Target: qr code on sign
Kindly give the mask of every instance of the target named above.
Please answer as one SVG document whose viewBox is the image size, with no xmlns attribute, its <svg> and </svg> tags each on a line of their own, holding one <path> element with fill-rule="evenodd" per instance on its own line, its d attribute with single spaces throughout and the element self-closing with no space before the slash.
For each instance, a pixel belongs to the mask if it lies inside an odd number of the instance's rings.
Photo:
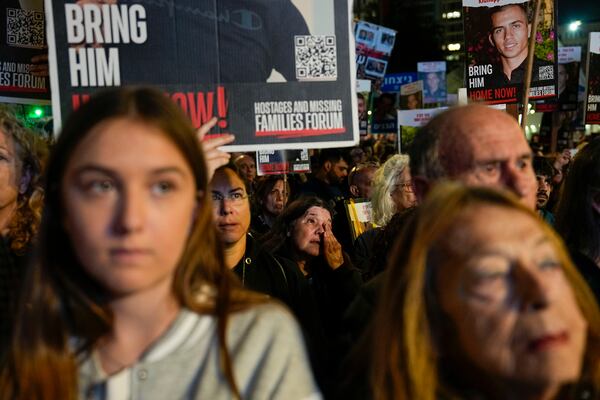
<svg viewBox="0 0 600 400">
<path fill-rule="evenodd" d="M 44 24 L 44 13 L 38 11 L 7 8 L 7 43 L 9 46 L 18 47 L 42 49 L 45 41 Z"/>
<path fill-rule="evenodd" d="M 545 66 L 539 67 L 539 79 L 542 80 L 549 80 L 554 79 L 554 66 L 550 65 L 551 66 Z"/>
<path fill-rule="evenodd" d="M 314 36 L 304 35 L 302 36 L 295 36 L 295 63 L 296 77 L 299 81 L 316 80 L 337 80 L 337 67 L 336 44 L 335 36 Z"/>
</svg>

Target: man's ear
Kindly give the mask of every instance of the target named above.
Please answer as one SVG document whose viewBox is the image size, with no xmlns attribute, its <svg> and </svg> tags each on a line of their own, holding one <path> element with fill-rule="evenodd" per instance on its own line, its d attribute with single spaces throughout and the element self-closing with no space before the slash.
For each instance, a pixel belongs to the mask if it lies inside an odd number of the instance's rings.
<svg viewBox="0 0 600 400">
<path fill-rule="evenodd" d="M 431 185 L 428 179 L 424 177 L 420 176 L 413 176 L 412 179 L 413 189 L 418 203 L 422 203 L 425 197 L 430 189 Z"/>
<path fill-rule="evenodd" d="M 325 161 L 325 163 L 323 165 L 324 170 L 327 172 L 331 171 L 332 165 L 331 161 Z"/>
<path fill-rule="evenodd" d="M 531 35 L 531 31 L 532 27 L 531 28 L 531 23 L 526 24 L 528 25 L 528 39 Z"/>
<path fill-rule="evenodd" d="M 491 32 L 488 36 L 489 41 L 493 48 L 494 47 L 495 49 L 495 44 L 492 37 L 492 36 Z"/>
<path fill-rule="evenodd" d="M 23 194 L 26 193 L 32 179 L 32 174 L 30 169 L 26 168 L 23 172 L 23 173 L 20 179 L 19 186 L 19 194 Z"/>
<path fill-rule="evenodd" d="M 350 193 L 355 197 L 358 197 L 359 195 L 359 191 L 357 186 L 355 185 L 350 185 L 349 188 Z"/>
</svg>

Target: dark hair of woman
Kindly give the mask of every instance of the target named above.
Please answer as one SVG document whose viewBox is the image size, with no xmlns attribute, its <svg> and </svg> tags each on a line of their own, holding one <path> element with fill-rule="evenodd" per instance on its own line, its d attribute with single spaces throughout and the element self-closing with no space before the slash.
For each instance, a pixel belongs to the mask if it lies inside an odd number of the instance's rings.
<svg viewBox="0 0 600 400">
<path fill-rule="evenodd" d="M 600 138 L 596 138 L 577 152 L 561 188 L 559 200 L 556 210 L 556 228 L 570 248 L 582 252 L 597 262 L 600 260 L 600 211 L 593 205 L 600 206 Z"/>
<path fill-rule="evenodd" d="M 315 196 L 302 196 L 288 204 L 284 210 L 276 220 L 270 232 L 265 235 L 262 240 L 265 247 L 276 251 L 285 246 L 289 246 L 288 239 L 293 226 L 294 221 L 303 216 L 307 210 L 314 206 L 322 208 L 328 211 L 333 217 L 333 211 L 326 202 Z M 286 254 L 293 254 L 293 249 L 289 248 L 290 252 Z"/>
<path fill-rule="evenodd" d="M 254 206 L 256 211 L 259 212 L 264 201 L 265 201 L 266 197 L 271 191 L 278 181 L 283 181 L 284 179 L 283 175 L 268 175 L 257 178 L 256 186 L 253 198 L 254 198 Z M 289 197 L 289 184 L 286 184 L 285 188 L 288 192 Z"/>
</svg>

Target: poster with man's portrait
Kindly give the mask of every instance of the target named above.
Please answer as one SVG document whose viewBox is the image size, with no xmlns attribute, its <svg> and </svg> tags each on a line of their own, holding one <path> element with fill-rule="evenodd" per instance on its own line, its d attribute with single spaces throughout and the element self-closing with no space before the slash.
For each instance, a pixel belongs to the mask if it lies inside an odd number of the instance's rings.
<svg viewBox="0 0 600 400">
<path fill-rule="evenodd" d="M 419 109 L 423 108 L 423 81 L 420 80 L 418 81 L 403 85 L 401 87 L 399 99 L 399 109 L 404 110 L 412 110 Z"/>
<path fill-rule="evenodd" d="M 383 79 L 387 68 L 387 63 L 394 46 L 396 31 L 382 26 L 363 21 L 359 21 L 355 24 L 356 60 L 356 77 L 359 79 L 368 79 L 373 81 L 373 89 L 378 90 L 382 84 Z"/>
<path fill-rule="evenodd" d="M 550 100 L 540 101 L 534 105 L 537 112 L 567 111 L 574 111 L 578 109 L 579 75 L 581 60 L 581 46 L 574 46 L 572 47 L 558 47 L 557 84 L 557 97 Z"/>
<path fill-rule="evenodd" d="M 587 67 L 587 76 L 588 78 L 586 96 L 585 115 L 585 124 L 600 124 L 600 32 L 590 32 L 589 37 L 588 62 Z"/>
<path fill-rule="evenodd" d="M 436 104 L 438 103 L 445 104 L 447 100 L 446 77 L 446 61 L 436 61 L 434 62 L 421 62 L 417 63 L 418 79 L 423 81 L 423 104 Z"/>
<path fill-rule="evenodd" d="M 463 0 L 466 59 L 466 85 L 469 98 L 473 101 L 482 101 L 493 104 L 498 103 L 516 103 L 522 99 L 527 70 L 527 59 L 530 39 L 534 40 L 533 68 L 531 74 L 530 99 L 548 99 L 557 97 L 557 43 L 555 9 L 555 0 L 541 0 L 536 36 L 531 38 L 534 4 L 526 0 L 499 0 L 483 2 L 479 0 Z"/>
<path fill-rule="evenodd" d="M 574 46 L 572 47 L 559 47 L 558 50 L 557 92 L 559 108 L 562 111 L 572 111 L 577 109 L 579 84 L 579 74 L 581 63 L 581 46 Z"/>
</svg>

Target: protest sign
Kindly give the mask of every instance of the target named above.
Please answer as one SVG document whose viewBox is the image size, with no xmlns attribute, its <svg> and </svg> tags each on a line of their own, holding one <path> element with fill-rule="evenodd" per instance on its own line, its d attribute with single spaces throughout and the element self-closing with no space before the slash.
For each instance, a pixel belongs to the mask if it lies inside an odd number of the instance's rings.
<svg viewBox="0 0 600 400">
<path fill-rule="evenodd" d="M 537 103 L 535 107 L 537 112 L 566 111 L 572 111 L 577 109 L 578 99 L 578 90 L 579 74 L 581 59 L 581 46 L 574 47 L 558 47 L 558 65 L 557 80 L 558 84 L 557 89 L 558 99 L 554 99 Z"/>
<path fill-rule="evenodd" d="M 307 148 L 302 150 L 264 150 L 258 151 L 256 156 L 257 172 L 258 175 L 273 175 L 293 173 L 307 173 L 311 172 L 310 159 Z"/>
<path fill-rule="evenodd" d="M 528 38 L 531 25 L 533 11 L 530 2 L 526 0 L 463 0 L 465 40 L 467 61 L 466 82 L 469 99 L 491 103 L 515 103 L 522 100 L 523 85 L 526 79 L 526 60 L 528 53 Z M 535 42 L 533 65 L 529 95 L 531 99 L 554 98 L 557 92 L 557 72 L 556 57 L 557 53 L 555 7 L 555 0 L 538 0 L 542 2 Z"/>
<path fill-rule="evenodd" d="M 420 127 L 424 126 L 426 124 L 436 115 L 447 109 L 447 107 L 437 107 L 439 108 L 404 110 L 398 110 L 397 114 L 398 126 L 398 144 L 399 152 L 406 150 L 411 145 L 415 135 Z"/>
<path fill-rule="evenodd" d="M 398 110 L 398 124 L 402 126 L 419 127 L 423 126 L 430 121 L 433 117 L 447 109 L 447 107 L 441 107 L 437 108 L 424 109 L 406 110 Z"/>
<path fill-rule="evenodd" d="M 344 206 L 353 242 L 364 232 L 373 228 L 372 205 L 370 201 L 349 199 L 344 201 Z"/>
<path fill-rule="evenodd" d="M 391 93 L 380 93 L 378 97 L 375 100 L 375 105 L 371 120 L 371 134 L 381 134 L 394 133 L 397 131 L 396 112 L 396 108 L 397 94 Z"/>
<path fill-rule="evenodd" d="M 380 89 L 383 92 L 400 93 L 400 87 L 405 84 L 417 81 L 417 73 L 413 72 L 403 72 L 401 73 L 386 74 L 383 81 L 383 84 Z"/>
<path fill-rule="evenodd" d="M 446 77 L 446 61 L 438 61 L 436 62 L 421 62 L 417 63 L 418 79 L 423 81 L 423 104 L 447 103 Z"/>
<path fill-rule="evenodd" d="M 234 133 L 237 139 L 227 151 L 250 151 L 262 149 L 343 147 L 358 142 L 355 89 L 354 49 L 351 45 L 350 0 L 307 0 L 303 1 L 271 0 L 267 8 L 260 0 L 182 0 L 175 2 L 139 0 L 114 0 L 116 4 L 94 1 L 81 5 L 73 1 L 47 1 L 49 44 L 53 89 L 52 95 L 57 129 L 65 117 L 96 91 L 115 86 L 149 84 L 159 87 L 183 109 L 197 128 L 214 116 L 219 119 L 218 126 L 211 134 Z"/>
<path fill-rule="evenodd" d="M 369 115 L 368 111 L 370 107 L 371 95 L 371 81 L 367 80 L 357 79 L 357 108 L 359 128 L 360 135 L 361 139 L 367 136 L 368 132 L 368 127 Z"/>
<path fill-rule="evenodd" d="M 423 81 L 418 81 L 407 84 L 401 86 L 399 101 L 399 108 L 403 110 L 412 109 L 416 109 L 423 108 Z"/>
<path fill-rule="evenodd" d="M 396 31 L 385 27 L 363 21 L 357 21 L 355 28 L 356 56 L 356 70 L 358 79 L 369 79 L 374 81 L 374 87 L 377 91 L 381 86 L 387 67 L 388 61 L 394 46 Z"/>
<path fill-rule="evenodd" d="M 47 67 L 47 53 L 43 4 L 43 0 L 6 0 L 0 7 L 0 102 L 27 104 L 50 104 L 50 86 L 47 74 L 40 76 L 34 73 L 34 65 L 43 65 Z"/>
<path fill-rule="evenodd" d="M 600 124 L 600 32 L 591 32 L 589 35 L 589 43 L 587 69 L 587 74 L 588 80 L 587 84 L 585 114 L 585 124 Z"/>
</svg>

